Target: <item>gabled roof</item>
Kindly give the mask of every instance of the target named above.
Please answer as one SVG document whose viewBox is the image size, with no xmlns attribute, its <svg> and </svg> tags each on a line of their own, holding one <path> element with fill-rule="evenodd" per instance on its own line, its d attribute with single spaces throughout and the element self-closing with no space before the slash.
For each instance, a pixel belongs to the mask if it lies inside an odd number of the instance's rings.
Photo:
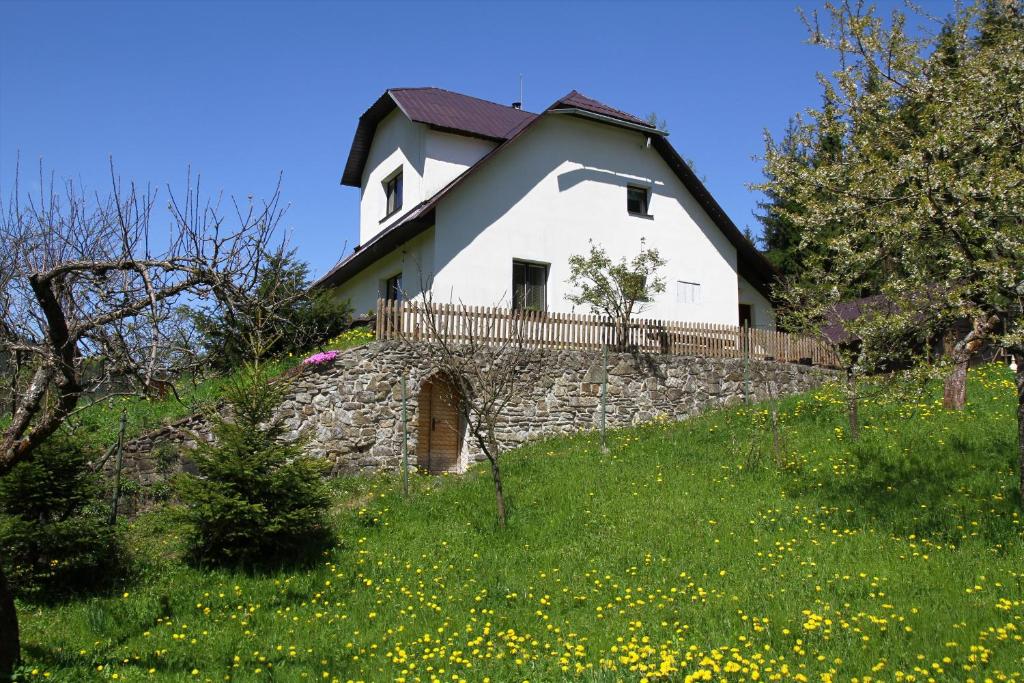
<svg viewBox="0 0 1024 683">
<path fill-rule="evenodd" d="M 536 115 L 516 108 L 433 87 L 417 88 L 395 88 L 387 90 L 360 118 L 342 178 L 342 184 L 359 187 L 376 127 L 381 120 L 397 108 L 411 121 L 428 125 L 438 130 L 500 142 L 506 140 L 515 128 L 533 119 Z"/>
<path fill-rule="evenodd" d="M 315 282 L 313 287 L 329 287 L 341 284 L 384 255 L 434 225 L 436 206 L 444 197 L 513 143 L 534 124 L 548 115 L 561 114 L 567 107 L 598 115 L 611 125 L 617 120 L 630 128 L 644 127 L 650 130 L 651 144 L 734 247 L 737 251 L 737 269 L 739 274 L 766 297 L 771 298 L 771 286 L 779 272 L 735 225 L 689 166 L 667 140 L 664 133 L 645 121 L 585 96 L 574 90 L 550 106 L 540 115 L 530 114 L 507 132 L 504 141 L 428 199 L 414 207 L 388 227 L 375 235 Z"/>
<path fill-rule="evenodd" d="M 585 111 L 609 117 L 655 130 L 655 126 L 648 122 L 623 111 L 613 108 L 603 103 L 583 95 L 576 90 L 572 90 L 569 94 L 561 98 L 549 107 L 548 111 L 563 108 L 576 108 Z"/>
</svg>

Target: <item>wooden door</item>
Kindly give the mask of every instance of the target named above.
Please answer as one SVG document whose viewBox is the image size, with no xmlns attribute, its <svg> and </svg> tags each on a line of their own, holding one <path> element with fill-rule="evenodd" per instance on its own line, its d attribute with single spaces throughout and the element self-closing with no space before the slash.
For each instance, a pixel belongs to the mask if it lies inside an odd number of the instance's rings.
<svg viewBox="0 0 1024 683">
<path fill-rule="evenodd" d="M 459 416 L 453 393 L 448 384 L 442 378 L 435 378 L 425 383 L 420 393 L 418 403 L 417 467 L 432 474 L 457 470 L 460 445 Z"/>
</svg>

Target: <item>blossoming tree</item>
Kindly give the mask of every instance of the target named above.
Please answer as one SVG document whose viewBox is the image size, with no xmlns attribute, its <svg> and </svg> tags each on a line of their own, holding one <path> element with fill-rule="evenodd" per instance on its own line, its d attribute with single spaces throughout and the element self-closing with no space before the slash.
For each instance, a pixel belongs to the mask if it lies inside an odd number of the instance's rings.
<svg viewBox="0 0 1024 683">
<path fill-rule="evenodd" d="M 911 33 L 906 15 L 895 11 L 888 21 L 850 1 L 827 5 L 827 21 L 820 24 L 816 15 L 807 20 L 812 42 L 837 52 L 840 68 L 832 74 L 819 76 L 830 111 L 811 110 L 797 120 L 792 133 L 797 144 L 784 149 L 768 138 L 763 190 L 786 193 L 794 207 L 779 210 L 801 230 L 801 247 L 807 255 L 802 273 L 779 289 L 794 326 L 820 329 L 850 286 L 881 270 L 880 289 L 891 305 L 856 332 L 867 348 L 880 348 L 880 342 L 900 335 L 920 345 L 954 328 L 963 319 L 971 323 L 952 349 L 946 395 L 947 408 L 964 406 L 967 361 L 982 340 L 998 345 L 1017 358 L 1017 375 L 1020 488 L 1024 497 L 1024 97 L 1024 11 L 1020 0 L 990 0 L 980 5 L 961 6 L 933 32 Z M 811 150 L 825 137 L 843 140 L 840 154 L 808 164 L 794 150 Z"/>
</svg>

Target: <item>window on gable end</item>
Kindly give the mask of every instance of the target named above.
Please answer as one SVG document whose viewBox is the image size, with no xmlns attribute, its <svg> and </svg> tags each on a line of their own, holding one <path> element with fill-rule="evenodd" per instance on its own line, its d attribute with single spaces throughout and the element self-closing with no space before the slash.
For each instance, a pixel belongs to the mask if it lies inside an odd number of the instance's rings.
<svg viewBox="0 0 1024 683">
<path fill-rule="evenodd" d="M 523 310 L 546 311 L 546 284 L 548 272 L 548 265 L 519 261 L 513 261 L 513 274 L 512 305 L 514 310 Z"/>
<path fill-rule="evenodd" d="M 646 216 L 649 215 L 649 197 L 650 193 L 648 188 L 636 186 L 627 186 L 627 211 L 631 214 Z"/>
<path fill-rule="evenodd" d="M 680 280 L 676 282 L 676 302 L 682 304 L 702 304 L 702 295 L 700 283 L 689 281 L 684 281 Z"/>
</svg>

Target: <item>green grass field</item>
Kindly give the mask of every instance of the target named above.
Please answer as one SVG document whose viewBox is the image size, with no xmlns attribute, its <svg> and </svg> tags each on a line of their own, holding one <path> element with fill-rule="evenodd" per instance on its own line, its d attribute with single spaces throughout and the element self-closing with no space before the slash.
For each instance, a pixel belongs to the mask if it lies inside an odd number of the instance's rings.
<svg viewBox="0 0 1024 683">
<path fill-rule="evenodd" d="M 781 452 L 775 452 L 764 405 L 720 411 L 680 424 L 656 424 L 612 433 L 610 454 L 602 455 L 593 433 L 538 443 L 506 455 L 506 482 L 511 505 L 509 529 L 495 529 L 489 472 L 482 466 L 461 477 L 413 477 L 413 495 L 404 500 L 397 477 L 338 480 L 337 546 L 307 566 L 258 575 L 190 569 L 179 561 L 181 529 L 167 511 L 147 514 L 128 529 L 138 564 L 137 578 L 114 594 L 53 605 L 20 604 L 27 680 L 292 681 L 629 681 L 646 680 L 949 681 L 1024 680 L 1024 533 L 1014 486 L 1014 400 L 1009 373 L 995 367 L 972 372 L 969 408 L 962 414 L 942 413 L 936 386 L 909 402 L 872 401 L 864 407 L 862 441 L 849 441 L 840 396 L 833 387 L 782 402 Z"/>
<path fill-rule="evenodd" d="M 178 398 L 168 396 L 162 399 L 126 396 L 98 402 L 85 407 L 66 424 L 65 429 L 70 429 L 87 445 L 103 451 L 116 441 L 119 430 L 122 411 L 126 411 L 126 437 L 131 438 L 190 415 L 213 404 L 232 375 L 211 375 L 193 383 L 186 380 L 177 382 Z M 364 328 L 355 328 L 327 341 L 320 350 L 346 350 L 373 340 L 372 332 Z M 310 350 L 309 354 L 287 356 L 267 361 L 266 368 L 271 375 L 279 374 L 299 364 L 305 356 L 315 352 Z M 0 421 L 1 427 L 10 416 L 4 416 Z"/>
</svg>

